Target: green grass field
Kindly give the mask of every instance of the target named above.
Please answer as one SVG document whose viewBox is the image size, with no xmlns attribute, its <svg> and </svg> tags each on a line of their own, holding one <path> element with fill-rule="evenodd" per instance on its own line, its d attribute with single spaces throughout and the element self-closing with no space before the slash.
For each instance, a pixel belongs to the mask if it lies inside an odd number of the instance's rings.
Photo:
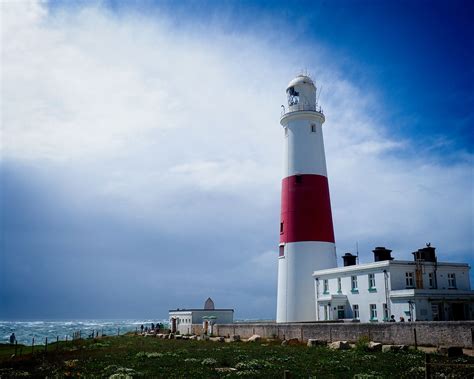
<svg viewBox="0 0 474 379">
<path fill-rule="evenodd" d="M 32 356 L 30 347 L 24 346 L 20 357 L 18 348 L 16 357 L 11 357 L 15 349 L 7 345 L 0 345 L 0 377 L 32 376 L 37 377 L 97 377 L 126 378 L 145 377 L 180 378 L 249 377 L 282 378 L 286 369 L 291 378 L 425 378 L 425 354 L 414 350 L 403 352 L 368 352 L 361 348 L 342 351 L 332 351 L 325 347 L 281 346 L 279 342 L 244 343 L 246 342 L 226 343 L 203 341 L 169 340 L 129 335 L 118 337 L 108 337 L 95 340 L 83 340 L 49 345 L 47 353 L 44 353 L 44 346 L 37 346 Z M 436 366 L 433 377 L 454 378 L 472 377 L 474 359 L 466 357 L 451 359 L 433 355 L 432 361 L 436 363 L 448 363 L 453 366 Z"/>
</svg>

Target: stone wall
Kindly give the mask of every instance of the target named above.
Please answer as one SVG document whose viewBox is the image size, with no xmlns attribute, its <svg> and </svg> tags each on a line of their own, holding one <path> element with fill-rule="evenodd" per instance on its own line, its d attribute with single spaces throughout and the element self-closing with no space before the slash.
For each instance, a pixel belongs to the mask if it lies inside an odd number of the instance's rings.
<svg viewBox="0 0 474 379">
<path fill-rule="evenodd" d="M 362 337 L 366 337 L 370 340 L 387 344 L 394 344 L 415 345 L 415 338 L 417 344 L 421 346 L 461 346 L 465 348 L 473 348 L 473 339 L 474 321 L 453 321 L 449 322 L 381 323 L 295 323 L 287 324 L 265 323 L 239 323 L 215 326 L 215 334 L 222 336 L 237 334 L 246 339 L 255 333 L 264 338 L 275 338 L 282 339 L 297 338 L 304 341 L 310 338 L 331 341 L 344 340 L 355 342 Z M 197 335 L 201 330 L 197 324 L 193 330 Z"/>
</svg>

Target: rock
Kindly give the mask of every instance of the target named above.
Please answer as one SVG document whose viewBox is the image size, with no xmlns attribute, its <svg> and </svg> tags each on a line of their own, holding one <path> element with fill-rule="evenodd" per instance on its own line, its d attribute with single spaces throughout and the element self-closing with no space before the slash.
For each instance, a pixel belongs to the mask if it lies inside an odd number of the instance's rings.
<svg viewBox="0 0 474 379">
<path fill-rule="evenodd" d="M 251 336 L 247 341 L 248 342 L 258 342 L 262 339 L 261 338 L 259 335 L 255 334 Z"/>
<path fill-rule="evenodd" d="M 176 334 L 175 339 L 183 339 L 183 336 L 181 335 L 177 335 Z"/>
<path fill-rule="evenodd" d="M 189 336 L 185 335 L 183 335 L 182 338 L 184 340 L 188 340 L 191 338 Z"/>
<path fill-rule="evenodd" d="M 191 340 L 197 340 L 198 336 L 194 335 L 193 335 L 188 338 Z"/>
<path fill-rule="evenodd" d="M 288 340 L 284 339 L 286 340 L 284 340 L 281 342 L 281 346 L 287 346 L 288 344 Z"/>
<path fill-rule="evenodd" d="M 437 350 L 438 354 L 443 355 L 449 357 L 458 357 L 463 355 L 463 351 L 462 347 L 454 346 L 439 346 Z"/>
<path fill-rule="evenodd" d="M 155 336 L 158 338 L 163 338 L 163 334 L 160 334 L 160 333 Z"/>
<path fill-rule="evenodd" d="M 308 347 L 321 346 L 325 346 L 327 345 L 327 341 L 323 340 L 313 339 L 308 339 L 307 344 Z"/>
<path fill-rule="evenodd" d="M 382 345 L 383 344 L 371 341 L 367 344 L 367 349 L 370 351 L 382 351 Z"/>
<path fill-rule="evenodd" d="M 221 373 L 229 373 L 237 371 L 237 369 L 232 367 L 223 367 L 219 368 L 215 368 L 214 370 Z"/>
<path fill-rule="evenodd" d="M 224 342 L 225 338 L 224 340 L 224 337 L 213 337 L 209 338 L 210 341 L 217 342 Z"/>
<path fill-rule="evenodd" d="M 298 338 L 293 338 L 288 340 L 288 345 L 293 346 L 300 345 L 300 340 L 299 342 Z"/>
<path fill-rule="evenodd" d="M 230 339 L 231 342 L 236 342 L 241 340 L 240 335 L 231 335 L 229 339 Z"/>
<path fill-rule="evenodd" d="M 335 350 L 346 350 L 350 349 L 350 344 L 346 341 L 334 341 L 336 342 L 329 343 L 328 346 L 330 349 Z"/>
</svg>

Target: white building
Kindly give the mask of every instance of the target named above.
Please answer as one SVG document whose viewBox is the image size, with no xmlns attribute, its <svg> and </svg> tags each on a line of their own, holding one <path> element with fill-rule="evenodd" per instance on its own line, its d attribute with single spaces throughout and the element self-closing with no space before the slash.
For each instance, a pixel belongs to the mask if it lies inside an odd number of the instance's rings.
<svg viewBox="0 0 474 379">
<path fill-rule="evenodd" d="M 474 318 L 474 291 L 471 292 L 469 274 L 470 268 L 468 264 L 459 263 L 437 262 L 434 247 L 428 246 L 413 253 L 415 261 L 405 261 L 393 260 L 388 249 L 377 247 L 374 251 L 374 263 L 356 264 L 356 257 L 350 254 L 344 256 L 344 267 L 314 271 L 313 276 L 315 285 L 316 303 L 316 320 L 321 321 L 325 320 L 350 319 L 362 322 L 376 322 L 389 321 L 392 315 L 397 322 L 402 316 L 405 321 L 467 320 Z"/>
<path fill-rule="evenodd" d="M 202 325 L 205 334 L 213 334 L 213 326 L 216 324 L 229 324 L 233 323 L 233 319 L 234 309 L 215 309 L 214 303 L 210 297 L 206 301 L 203 309 L 183 309 L 169 310 L 169 322 L 170 328 L 173 333 L 178 332 L 181 334 L 193 334 L 193 325 Z"/>
</svg>

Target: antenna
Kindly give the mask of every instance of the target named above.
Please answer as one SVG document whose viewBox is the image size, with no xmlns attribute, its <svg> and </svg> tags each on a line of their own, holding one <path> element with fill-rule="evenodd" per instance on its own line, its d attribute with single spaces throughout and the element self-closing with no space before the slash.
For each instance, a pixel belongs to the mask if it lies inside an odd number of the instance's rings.
<svg viewBox="0 0 474 379">
<path fill-rule="evenodd" d="M 357 260 L 357 264 L 359 264 L 359 254 L 358 245 L 358 241 L 356 241 L 356 252 Z"/>
</svg>

